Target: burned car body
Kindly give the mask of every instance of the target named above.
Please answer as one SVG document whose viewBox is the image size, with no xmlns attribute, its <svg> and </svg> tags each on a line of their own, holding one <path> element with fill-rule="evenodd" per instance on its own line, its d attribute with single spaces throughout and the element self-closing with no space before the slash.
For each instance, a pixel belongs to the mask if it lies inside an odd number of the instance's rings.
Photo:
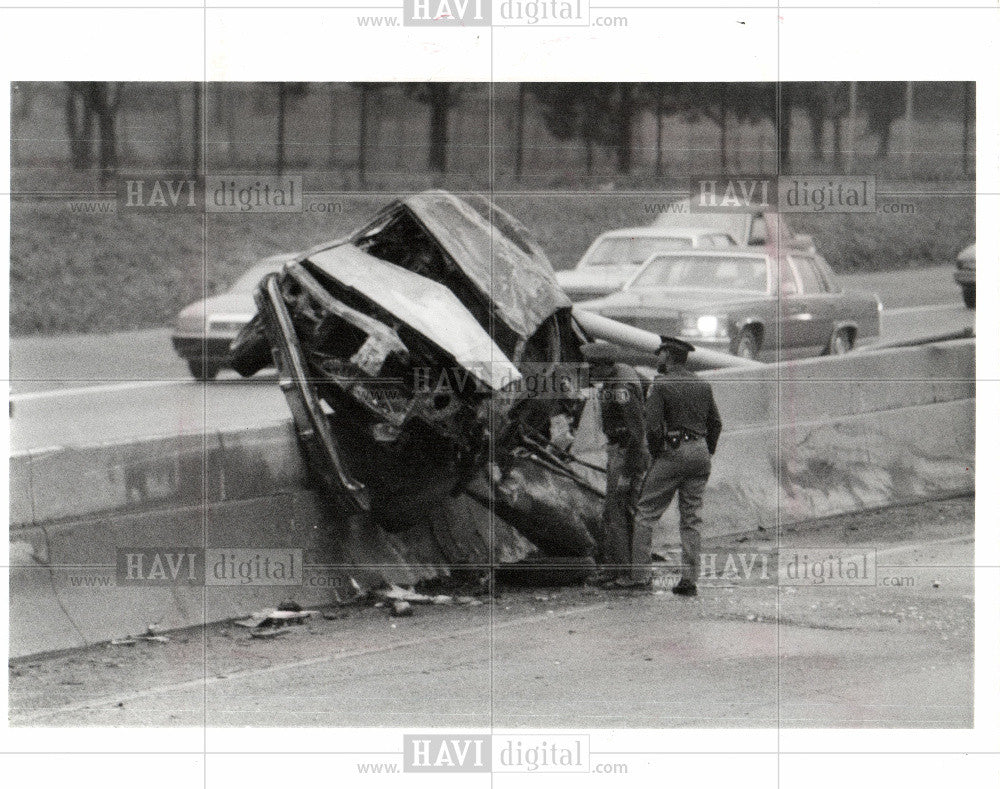
<svg viewBox="0 0 1000 789">
<path fill-rule="evenodd" d="M 569 300 L 558 286 L 547 258 L 517 221 L 485 200 L 463 200 L 445 192 L 431 191 L 393 203 L 355 234 L 300 254 L 278 273 L 265 277 L 255 295 L 258 313 L 232 344 L 232 368 L 247 376 L 275 362 L 307 463 L 328 496 L 346 515 L 368 515 L 386 529 L 399 531 L 420 523 L 444 498 L 463 492 L 488 504 L 539 547 L 565 555 L 593 554 L 603 494 L 569 457 L 548 444 L 554 417 L 574 425 L 583 406 L 579 345 L 587 338 L 573 320 Z M 540 500 L 564 502 L 557 512 Z"/>
</svg>

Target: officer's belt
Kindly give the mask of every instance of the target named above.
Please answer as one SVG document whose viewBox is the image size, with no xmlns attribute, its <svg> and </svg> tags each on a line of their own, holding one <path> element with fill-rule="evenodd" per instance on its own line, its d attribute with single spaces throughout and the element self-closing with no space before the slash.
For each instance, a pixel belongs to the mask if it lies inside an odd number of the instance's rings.
<svg viewBox="0 0 1000 789">
<path fill-rule="evenodd" d="M 682 442 L 687 442 L 701 440 L 706 436 L 698 435 L 682 429 L 677 431 L 667 431 L 664 441 L 664 447 L 676 448 Z"/>
</svg>

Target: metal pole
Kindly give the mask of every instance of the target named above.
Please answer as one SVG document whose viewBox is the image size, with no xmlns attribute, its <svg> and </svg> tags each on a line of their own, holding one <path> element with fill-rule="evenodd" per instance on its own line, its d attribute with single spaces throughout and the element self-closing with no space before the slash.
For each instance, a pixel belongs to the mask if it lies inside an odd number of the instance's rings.
<svg viewBox="0 0 1000 789">
<path fill-rule="evenodd" d="M 659 335 L 614 320 L 574 306 L 572 315 L 579 325 L 593 338 L 602 340 L 647 354 L 655 355 L 662 341 Z M 733 367 L 761 367 L 763 363 L 722 352 L 706 349 L 698 348 L 689 355 L 689 363 L 693 369 L 711 369 Z"/>
</svg>

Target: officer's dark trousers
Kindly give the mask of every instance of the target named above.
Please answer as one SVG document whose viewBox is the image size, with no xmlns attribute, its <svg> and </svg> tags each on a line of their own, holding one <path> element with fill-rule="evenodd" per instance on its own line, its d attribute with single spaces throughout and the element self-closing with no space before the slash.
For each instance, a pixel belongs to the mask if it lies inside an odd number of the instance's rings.
<svg viewBox="0 0 1000 789">
<path fill-rule="evenodd" d="M 604 536 L 600 559 L 603 569 L 616 576 L 628 577 L 631 559 L 631 539 L 635 521 L 639 484 L 634 485 L 626 490 L 619 490 L 624 460 L 624 450 L 616 445 L 608 445 L 607 489 L 603 513 Z"/>
<path fill-rule="evenodd" d="M 633 579 L 637 581 L 649 580 L 653 532 L 676 492 L 679 498 L 682 577 L 694 582 L 698 579 L 701 548 L 701 513 L 702 499 L 711 468 L 710 456 L 704 439 L 680 443 L 676 450 L 666 445 L 648 472 L 639 497 L 632 549 Z"/>
</svg>

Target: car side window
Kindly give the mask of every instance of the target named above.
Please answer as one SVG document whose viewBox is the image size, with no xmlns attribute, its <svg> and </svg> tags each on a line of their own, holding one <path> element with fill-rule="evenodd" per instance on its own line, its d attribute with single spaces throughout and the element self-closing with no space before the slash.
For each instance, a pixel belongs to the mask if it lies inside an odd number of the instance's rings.
<svg viewBox="0 0 1000 789">
<path fill-rule="evenodd" d="M 736 245 L 728 234 L 722 233 L 716 233 L 704 236 L 700 240 L 699 245 L 703 247 L 716 248 L 729 248 Z"/>
<path fill-rule="evenodd" d="M 805 294 L 812 294 L 825 293 L 828 289 L 826 283 L 811 260 L 805 257 L 793 256 L 792 261 L 799 274 Z"/>
</svg>

